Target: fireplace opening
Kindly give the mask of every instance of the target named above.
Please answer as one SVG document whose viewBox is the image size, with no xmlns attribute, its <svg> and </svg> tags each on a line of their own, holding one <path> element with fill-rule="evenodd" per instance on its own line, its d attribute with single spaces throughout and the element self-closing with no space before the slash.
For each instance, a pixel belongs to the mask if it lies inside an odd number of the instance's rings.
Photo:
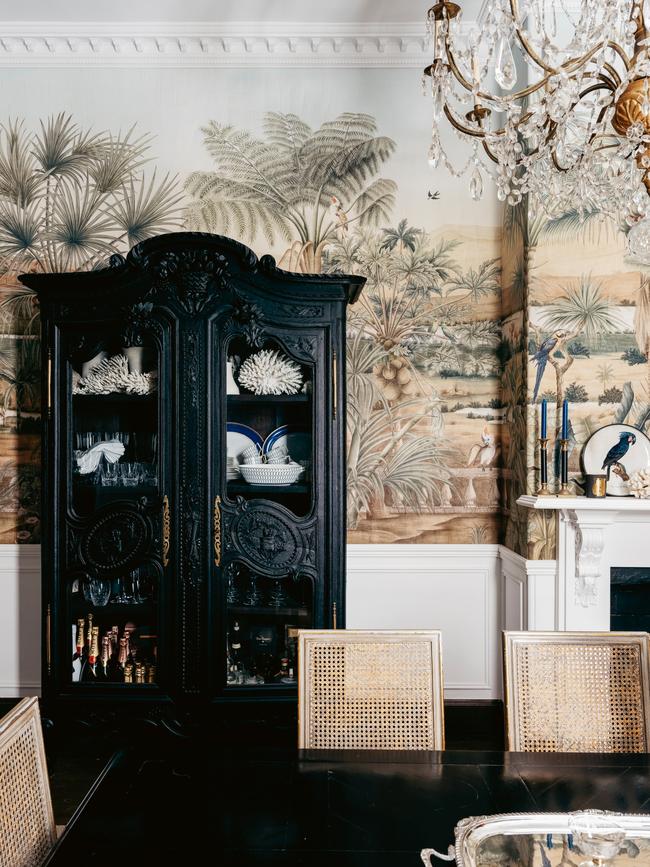
<svg viewBox="0 0 650 867">
<path fill-rule="evenodd" d="M 610 621 L 610 630 L 615 631 L 650 631 L 650 568 L 640 567 L 613 567 L 610 571 L 610 592 L 611 596 Z"/>
</svg>

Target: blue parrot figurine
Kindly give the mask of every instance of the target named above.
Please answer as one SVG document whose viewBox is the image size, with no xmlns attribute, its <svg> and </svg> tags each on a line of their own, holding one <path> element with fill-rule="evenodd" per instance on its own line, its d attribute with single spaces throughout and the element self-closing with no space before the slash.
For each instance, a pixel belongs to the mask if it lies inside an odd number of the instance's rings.
<svg viewBox="0 0 650 867">
<path fill-rule="evenodd" d="M 636 441 L 636 436 L 630 432 L 621 432 L 619 435 L 619 442 L 612 447 L 608 452 L 603 462 L 602 469 L 607 469 L 607 480 L 609 480 L 612 466 L 616 465 L 625 455 L 629 449 Z"/>
<path fill-rule="evenodd" d="M 532 360 L 536 362 L 537 366 L 537 370 L 533 396 L 533 403 L 536 401 L 543 376 L 547 363 L 550 354 L 556 347 L 561 340 L 566 337 L 565 331 L 556 331 L 553 335 L 545 339 L 540 345 L 532 356 Z"/>
</svg>

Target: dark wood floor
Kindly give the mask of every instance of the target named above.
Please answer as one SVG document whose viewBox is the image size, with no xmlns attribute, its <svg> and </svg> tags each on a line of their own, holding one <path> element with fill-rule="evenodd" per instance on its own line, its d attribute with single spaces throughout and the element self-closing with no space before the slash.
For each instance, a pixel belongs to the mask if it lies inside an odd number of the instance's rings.
<svg viewBox="0 0 650 867">
<path fill-rule="evenodd" d="M 131 747 L 140 735 L 130 739 L 128 732 L 116 730 L 95 730 L 79 723 L 71 723 L 64 725 L 56 725 L 44 732 L 55 815 L 58 824 L 65 824 L 79 804 L 108 759 L 116 749 Z M 468 750 L 487 751 L 503 749 L 503 715 L 502 702 L 450 702 L 445 705 L 446 748 L 450 750 Z M 263 750 L 266 755 L 273 754 L 280 758 L 295 755 L 297 726 L 294 718 L 269 728 L 263 721 L 244 723 L 238 720 L 215 727 L 214 738 L 217 743 L 232 744 L 233 748 L 244 749 L 250 757 Z M 0 716 L 14 705 L 17 699 L 0 699 Z M 164 742 L 165 734 L 148 736 Z"/>
</svg>

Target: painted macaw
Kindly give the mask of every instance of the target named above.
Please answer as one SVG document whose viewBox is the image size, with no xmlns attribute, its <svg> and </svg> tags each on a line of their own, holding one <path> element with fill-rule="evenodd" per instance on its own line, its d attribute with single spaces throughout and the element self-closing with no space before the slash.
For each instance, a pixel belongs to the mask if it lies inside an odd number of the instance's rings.
<svg viewBox="0 0 650 867">
<path fill-rule="evenodd" d="M 537 371 L 532 402 L 536 401 L 542 379 L 550 353 L 554 350 L 560 340 L 566 337 L 566 333 L 562 331 L 557 331 L 551 336 L 545 339 L 531 357 L 537 363 Z"/>
<path fill-rule="evenodd" d="M 619 435 L 619 441 L 610 449 L 605 457 L 602 468 L 607 470 L 607 479 L 609 480 L 612 467 L 622 459 L 628 451 L 631 445 L 635 444 L 636 440 L 636 436 L 630 432 L 621 432 Z"/>
</svg>

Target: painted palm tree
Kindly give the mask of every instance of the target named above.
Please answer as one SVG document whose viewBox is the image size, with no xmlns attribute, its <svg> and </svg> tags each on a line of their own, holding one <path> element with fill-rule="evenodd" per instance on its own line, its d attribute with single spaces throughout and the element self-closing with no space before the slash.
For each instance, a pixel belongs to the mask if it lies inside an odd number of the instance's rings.
<svg viewBox="0 0 650 867">
<path fill-rule="evenodd" d="M 603 288 L 601 284 L 592 280 L 590 275 L 582 275 L 577 284 L 565 288 L 562 296 L 552 303 L 546 306 L 542 320 L 544 327 L 550 330 L 562 330 L 570 332 L 574 335 L 579 333 L 589 338 L 599 339 L 605 334 L 626 330 L 626 324 L 613 308 L 609 301 L 602 296 Z"/>
<path fill-rule="evenodd" d="M 176 180 L 168 175 L 158 182 L 154 173 L 147 181 L 142 169 L 148 160 L 149 136 L 135 136 L 133 129 L 124 134 L 93 133 L 78 126 L 69 115 L 60 114 L 41 123 L 38 130 L 28 131 L 23 122 L 15 121 L 0 127 L 0 265 L 5 272 L 32 270 L 48 272 L 91 268 L 149 236 L 179 226 L 181 193 L 176 186 Z M 25 303 L 24 296 L 16 294 L 6 302 L 5 311 L 13 305 L 19 308 Z"/>
<path fill-rule="evenodd" d="M 5 352 L 0 356 L 0 379 L 4 381 L 5 387 L 3 406 L 5 421 L 8 413 L 13 405 L 15 411 L 17 428 L 21 429 L 21 413 L 37 413 L 40 409 L 41 362 L 40 355 L 40 345 L 38 341 L 22 339 L 18 341 L 14 351 L 9 353 Z"/>
<path fill-rule="evenodd" d="M 35 294 L 30 290 L 22 286 L 11 285 L 6 287 L 0 286 L 0 329 L 3 333 L 14 335 L 19 334 L 34 335 L 37 330 L 37 325 L 39 317 L 39 313 Z"/>
<path fill-rule="evenodd" d="M 193 200 L 187 212 L 188 225 L 192 228 L 229 233 L 253 241 L 260 232 L 269 245 L 280 239 L 291 245 L 280 261 L 283 267 L 309 272 L 321 271 L 323 252 L 327 244 L 349 232 L 352 226 L 374 226 L 389 219 L 395 201 L 396 183 L 377 176 L 381 166 L 393 153 L 396 144 L 389 138 L 377 135 L 376 123 L 369 114 L 345 113 L 313 130 L 296 115 L 270 112 L 264 116 L 264 138 L 258 138 L 250 132 L 212 121 L 202 130 L 206 147 L 216 165 L 215 171 L 191 173 L 185 186 Z"/>
<path fill-rule="evenodd" d="M 415 253 L 416 243 L 421 230 L 408 225 L 408 220 L 405 218 L 400 220 L 396 228 L 383 228 L 381 231 L 383 235 L 384 239 L 381 244 L 381 248 L 391 252 L 397 248 L 398 252 L 403 252 L 406 248 Z"/>
<path fill-rule="evenodd" d="M 604 390 L 607 390 L 614 374 L 614 367 L 609 363 L 606 362 L 598 366 L 596 373 L 597 379 L 602 385 Z"/>
<path fill-rule="evenodd" d="M 486 296 L 500 293 L 501 289 L 500 279 L 501 273 L 500 258 L 486 260 L 477 268 L 470 267 L 464 272 L 453 275 L 449 281 L 449 292 L 460 292 L 464 295 L 457 301 L 467 301 L 475 304 L 479 302 Z"/>
</svg>

